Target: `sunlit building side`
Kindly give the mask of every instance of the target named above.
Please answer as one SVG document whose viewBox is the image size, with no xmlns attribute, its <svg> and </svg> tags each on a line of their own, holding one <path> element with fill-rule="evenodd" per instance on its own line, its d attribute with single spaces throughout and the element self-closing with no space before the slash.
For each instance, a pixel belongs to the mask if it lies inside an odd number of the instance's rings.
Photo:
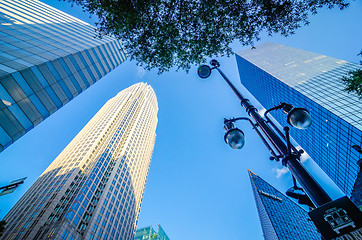
<svg viewBox="0 0 362 240">
<path fill-rule="evenodd" d="M 59 155 L 8 213 L 4 219 L 7 223 L 2 239 L 61 239 L 65 240 L 82 239 L 107 239 L 128 240 L 133 239 L 137 223 L 150 164 L 156 136 L 158 104 L 155 93 L 151 87 L 144 83 L 138 83 L 122 91 L 106 103 Z"/>
<path fill-rule="evenodd" d="M 344 86 L 341 80 L 349 71 L 361 68 L 360 65 L 331 57 L 273 43 L 263 43 L 254 48 L 239 52 L 236 56 L 241 82 L 254 97 L 267 109 L 278 105 L 282 102 L 289 103 L 297 107 L 304 107 L 310 112 L 313 119 L 313 124 L 307 130 L 291 129 L 291 135 L 346 195 L 351 197 L 357 205 L 361 205 L 361 199 L 352 195 L 352 189 L 355 194 L 362 191 L 356 188 L 362 184 L 355 184 L 359 168 L 357 161 L 362 158 L 362 154 L 354 149 L 354 145 L 361 146 L 362 138 L 362 102 L 356 94 L 344 92 Z M 285 114 L 281 111 L 275 111 L 271 114 L 283 126 L 287 125 Z"/>
<path fill-rule="evenodd" d="M 0 5 L 0 152 L 78 95 L 126 60 L 127 56 L 122 44 L 113 37 L 105 36 L 101 39 L 96 37 L 95 27 L 43 3 L 37 0 L 1 0 Z"/>
</svg>

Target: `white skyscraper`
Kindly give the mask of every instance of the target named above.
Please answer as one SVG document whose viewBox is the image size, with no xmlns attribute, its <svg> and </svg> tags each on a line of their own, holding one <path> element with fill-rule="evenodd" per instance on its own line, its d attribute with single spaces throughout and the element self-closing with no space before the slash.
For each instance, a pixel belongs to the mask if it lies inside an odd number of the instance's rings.
<svg viewBox="0 0 362 240">
<path fill-rule="evenodd" d="M 138 83 L 122 91 L 104 105 L 99 111 L 58 156 L 3 219 L 8 223 L 2 239 L 62 239 L 66 240 L 79 239 L 117 239 L 128 240 L 133 239 L 137 223 L 155 141 L 157 121 L 158 106 L 156 96 L 152 88 L 144 83 Z"/>
</svg>

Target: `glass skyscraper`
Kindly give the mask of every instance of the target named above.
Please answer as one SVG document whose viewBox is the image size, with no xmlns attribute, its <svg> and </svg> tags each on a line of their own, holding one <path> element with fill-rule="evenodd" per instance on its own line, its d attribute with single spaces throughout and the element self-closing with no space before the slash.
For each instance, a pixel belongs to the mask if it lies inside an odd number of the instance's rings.
<svg viewBox="0 0 362 240">
<path fill-rule="evenodd" d="M 12 240 L 19 239 L 60 239 L 64 240 L 85 239 L 129 240 L 133 239 L 141 206 L 156 136 L 158 104 L 155 93 L 151 87 L 144 83 L 138 83 L 122 91 L 108 101 L 57 157 L 8 213 L 4 219 L 7 223 L 2 239 Z"/>
<path fill-rule="evenodd" d="M 361 146 L 362 138 L 362 104 L 357 95 L 345 92 L 341 79 L 347 72 L 362 67 L 359 65 L 342 60 L 273 43 L 263 43 L 252 49 L 241 51 L 236 56 L 241 82 L 266 109 L 273 107 L 283 102 L 289 103 L 297 107 L 303 107 L 309 110 L 313 119 L 313 124 L 307 130 L 291 129 L 291 135 L 301 146 L 341 189 L 347 196 L 351 196 L 359 168 L 357 162 L 362 156 L 351 147 L 355 145 Z M 281 111 L 275 111 L 271 114 L 282 126 L 286 125 L 286 115 Z M 355 189 L 359 193 L 362 189 Z"/>
<path fill-rule="evenodd" d="M 137 229 L 134 240 L 170 240 L 169 238 L 161 226 L 162 225 L 158 225 L 158 232 L 155 231 L 152 226 L 150 226 L 143 228 Z"/>
<path fill-rule="evenodd" d="M 321 236 L 317 231 L 307 212 L 296 203 L 280 192 L 264 180 L 248 169 L 250 179 L 258 212 L 265 240 L 289 240 L 293 239 L 304 240 L 321 240 Z"/>
<path fill-rule="evenodd" d="M 95 27 L 88 24 L 43 3 L 37 0 L 0 0 L 0 152 L 38 124 L 123 62 L 127 56 L 120 42 L 114 38 L 106 36 L 101 39 L 96 38 Z"/>
</svg>

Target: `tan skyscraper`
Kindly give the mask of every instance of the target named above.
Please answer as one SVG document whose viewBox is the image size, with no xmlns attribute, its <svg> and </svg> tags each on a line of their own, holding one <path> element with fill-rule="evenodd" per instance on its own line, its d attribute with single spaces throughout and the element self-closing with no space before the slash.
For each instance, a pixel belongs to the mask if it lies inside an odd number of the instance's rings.
<svg viewBox="0 0 362 240">
<path fill-rule="evenodd" d="M 62 239 L 66 240 L 81 239 L 117 239 L 128 240 L 133 239 L 137 223 L 156 136 L 157 117 L 158 107 L 156 96 L 152 88 L 144 83 L 138 83 L 122 91 L 108 101 L 51 164 L 3 219 L 8 223 L 2 239 Z"/>
</svg>

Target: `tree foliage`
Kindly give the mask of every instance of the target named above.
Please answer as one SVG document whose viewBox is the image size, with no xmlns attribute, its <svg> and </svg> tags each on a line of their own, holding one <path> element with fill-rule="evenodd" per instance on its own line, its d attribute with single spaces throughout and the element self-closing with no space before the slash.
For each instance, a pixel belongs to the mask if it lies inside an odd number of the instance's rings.
<svg viewBox="0 0 362 240">
<path fill-rule="evenodd" d="M 131 59 L 135 60 L 147 69 L 157 68 L 161 72 L 169 70 L 173 66 L 187 70 L 194 64 L 199 64 L 205 61 L 207 57 L 228 55 L 232 54 L 231 43 L 235 40 L 239 40 L 242 45 L 249 45 L 259 39 L 260 32 L 265 31 L 269 34 L 279 33 L 284 36 L 288 36 L 301 26 L 308 23 L 308 14 L 315 14 L 319 8 L 324 7 L 332 8 L 336 6 L 341 9 L 349 5 L 343 0 L 212 0 L 83 0 L 62 0 L 81 5 L 85 11 L 97 16 L 97 31 L 100 37 L 111 34 L 122 41 Z"/>
<path fill-rule="evenodd" d="M 362 100 L 362 69 L 356 69 L 358 70 L 350 71 L 349 70 L 348 75 L 343 77 L 342 80 L 345 85 L 345 91 L 347 91 L 349 93 L 354 92 L 352 93 L 356 93 Z M 362 56 L 362 49 L 358 55 Z M 360 63 L 362 64 L 362 60 Z"/>
</svg>

